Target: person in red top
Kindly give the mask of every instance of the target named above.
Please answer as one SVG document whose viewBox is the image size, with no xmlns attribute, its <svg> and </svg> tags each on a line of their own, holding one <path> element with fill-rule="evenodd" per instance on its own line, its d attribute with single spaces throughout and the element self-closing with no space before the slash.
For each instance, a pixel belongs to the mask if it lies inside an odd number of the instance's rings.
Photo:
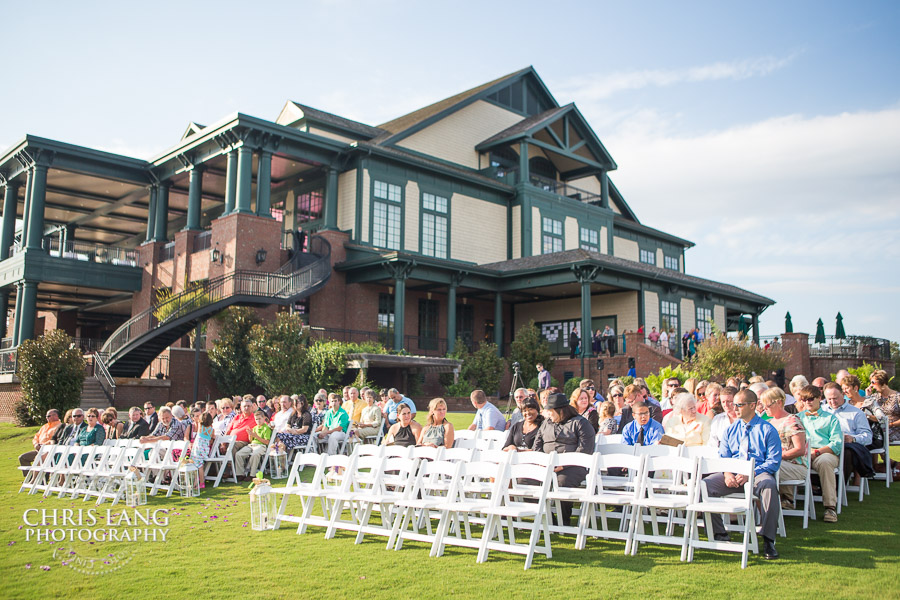
<svg viewBox="0 0 900 600">
<path fill-rule="evenodd" d="M 698 413 L 710 416 L 711 418 L 724 411 L 721 405 L 721 395 L 722 387 L 718 384 L 713 382 L 708 384 L 702 397 L 698 399 L 697 406 Z"/>
<path fill-rule="evenodd" d="M 252 402 L 248 398 L 241 401 L 241 412 L 233 418 L 226 432 L 226 435 L 236 435 L 236 441 L 232 448 L 232 456 L 234 457 L 238 450 L 248 445 L 250 441 L 249 432 L 256 424 Z M 221 453 L 225 451 L 227 445 L 222 445 L 220 448 Z"/>
<path fill-rule="evenodd" d="M 40 446 L 51 443 L 52 438 L 57 429 L 61 424 L 59 413 L 56 409 L 49 409 L 46 414 L 47 421 L 34 436 L 32 441 L 34 450 L 23 454 L 19 456 L 20 465 L 26 467 L 31 465 L 37 456 Z M 23 474 L 27 475 L 27 471 L 23 471 Z"/>
</svg>

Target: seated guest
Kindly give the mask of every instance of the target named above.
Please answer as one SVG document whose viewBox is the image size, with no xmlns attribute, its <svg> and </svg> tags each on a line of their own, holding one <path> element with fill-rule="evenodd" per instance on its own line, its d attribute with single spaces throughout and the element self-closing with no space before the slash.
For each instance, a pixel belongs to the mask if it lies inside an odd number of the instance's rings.
<svg viewBox="0 0 900 600">
<path fill-rule="evenodd" d="M 234 460 L 238 451 L 249 444 L 250 440 L 249 435 L 250 430 L 256 425 L 253 407 L 252 396 L 249 398 L 242 398 L 240 405 L 240 413 L 233 417 L 225 433 L 228 435 L 235 435 L 235 440 L 231 452 Z M 224 444 L 220 444 L 220 452 L 225 452 L 228 446 Z"/>
<path fill-rule="evenodd" d="M 343 401 L 341 396 L 333 393 L 329 395 L 330 408 L 325 414 L 322 424 L 316 429 L 318 438 L 322 440 L 327 440 L 327 454 L 332 455 L 337 454 L 338 450 L 345 439 L 349 428 L 349 415 L 343 410 L 342 405 Z"/>
<path fill-rule="evenodd" d="M 421 432 L 421 425 L 412 420 L 412 413 L 407 404 L 400 404 L 397 409 L 398 422 L 390 427 L 387 434 L 384 438 L 384 445 L 411 446 L 415 446 L 417 438 Z"/>
<path fill-rule="evenodd" d="M 616 409 L 616 405 L 612 400 L 607 400 L 600 406 L 599 415 L 598 433 L 605 435 L 614 435 L 618 427 L 618 424 L 615 418 Z"/>
<path fill-rule="evenodd" d="M 400 403 L 405 404 L 410 407 L 413 420 L 416 414 L 416 408 L 414 402 L 409 398 L 403 395 L 395 388 L 388 389 L 388 400 L 385 405 L 384 409 L 385 425 L 392 425 L 396 423 L 398 418 L 397 413 L 397 408 Z"/>
<path fill-rule="evenodd" d="M 667 416 L 663 426 L 667 435 L 684 441 L 685 446 L 699 446 L 704 445 L 709 441 L 711 420 L 707 415 L 697 413 L 697 403 L 694 396 L 685 393 L 676 395 L 673 405 L 673 411 Z"/>
<path fill-rule="evenodd" d="M 517 388 L 514 393 L 514 400 L 516 404 L 516 408 L 513 412 L 509 420 L 506 424 L 507 430 L 517 422 L 521 421 L 523 417 L 521 411 L 522 407 L 522 403 L 529 395 L 529 390 L 525 388 Z"/>
<path fill-rule="evenodd" d="M 888 386 L 891 378 L 883 369 L 877 369 L 870 376 L 870 386 L 866 391 L 867 398 L 871 399 L 874 405 L 879 407 L 883 414 L 888 416 L 889 422 L 889 432 L 885 432 L 885 437 L 889 437 L 891 445 L 900 443 L 900 394 Z"/>
<path fill-rule="evenodd" d="M 103 412 L 100 416 L 100 421 L 104 428 L 105 435 L 106 439 L 119 439 L 123 430 L 123 424 L 117 419 L 117 412 L 115 408 L 111 407 Z"/>
<path fill-rule="evenodd" d="M 720 403 L 724 412 L 717 415 L 712 419 L 710 427 L 710 436 L 707 444 L 717 449 L 728 428 L 739 417 L 734 406 L 734 397 L 738 390 L 734 387 L 730 386 L 725 386 L 720 393 Z"/>
<path fill-rule="evenodd" d="M 53 442 L 58 445 L 71 446 L 76 444 L 78 435 L 82 428 L 86 426 L 84 411 L 80 408 L 75 408 L 66 413 L 71 415 L 71 420 L 64 428 L 60 427 L 53 436 Z"/>
<path fill-rule="evenodd" d="M 777 431 L 772 425 L 762 420 L 756 413 L 757 396 L 751 390 L 742 390 L 736 395 L 734 404 L 740 418 L 728 428 L 719 449 L 720 455 L 726 458 L 755 459 L 754 495 L 759 499 L 760 527 L 764 543 L 763 555 L 767 559 L 777 559 L 779 555 L 775 547 L 775 540 L 781 507 L 776 486 L 775 475 L 781 463 L 782 447 Z M 745 476 L 729 473 L 708 475 L 704 480 L 709 494 L 715 497 L 731 494 L 748 482 Z M 729 536 L 724 526 L 720 515 L 710 513 L 715 541 L 729 541 Z"/>
<path fill-rule="evenodd" d="M 637 399 L 643 399 L 643 394 L 641 388 L 632 384 L 626 387 L 624 391 L 624 395 L 625 407 L 623 407 L 617 433 L 623 433 L 625 426 L 633 420 L 632 410 L 631 406 Z M 651 418 L 658 422 L 662 422 L 662 412 L 659 406 L 651 404 L 647 404 L 650 410 Z"/>
<path fill-rule="evenodd" d="M 34 450 L 25 453 L 19 456 L 19 462 L 21 466 L 28 467 L 33 463 L 40 450 L 41 446 L 53 443 L 54 434 L 61 428 L 62 424 L 60 420 L 58 410 L 54 409 L 49 409 L 45 416 L 47 421 L 32 438 L 32 443 Z M 23 471 L 23 475 L 27 475 L 27 471 Z"/>
<path fill-rule="evenodd" d="M 262 410 L 265 414 L 269 421 L 275 413 L 275 410 L 280 407 L 276 404 L 272 407 L 264 395 L 260 395 L 256 397 L 257 410 Z M 273 397 L 273 404 L 275 400 Z"/>
<path fill-rule="evenodd" d="M 105 442 L 105 429 L 99 421 L 100 414 L 96 408 L 90 408 L 87 412 L 87 426 L 79 431 L 76 444 L 80 446 L 101 445 Z"/>
<path fill-rule="evenodd" d="M 307 400 L 305 395 L 301 394 L 297 396 L 295 409 L 288 422 L 285 429 L 276 434 L 276 440 L 279 450 L 288 451 L 298 448 L 305 448 L 308 442 L 313 429 L 313 418 L 310 412 Z"/>
<path fill-rule="evenodd" d="M 215 403 L 219 414 L 214 418 L 213 427 L 216 435 L 224 435 L 236 415 L 234 408 L 233 401 L 229 398 L 222 398 Z"/>
<path fill-rule="evenodd" d="M 361 442 L 368 438 L 377 438 L 379 431 L 381 431 L 383 426 L 383 415 L 381 409 L 376 403 L 376 392 L 371 389 L 367 389 L 363 395 L 365 403 L 360 413 L 358 427 L 355 432 Z"/>
<path fill-rule="evenodd" d="M 803 411 L 798 414 L 806 431 L 812 449 L 811 458 L 811 467 L 819 476 L 825 513 L 823 520 L 830 523 L 837 522 L 837 499 L 835 470 L 839 465 L 839 457 L 843 443 L 843 435 L 839 419 L 825 410 L 820 410 L 822 395 L 821 389 L 816 386 L 808 385 L 801 389 L 797 397 L 798 408 Z"/>
<path fill-rule="evenodd" d="M 758 399 L 769 387 L 762 381 L 751 382 L 749 389 L 755 393 Z M 764 420 L 768 420 L 768 416 L 765 411 L 765 408 L 761 402 L 757 402 L 756 410 L 758 415 Z"/>
<path fill-rule="evenodd" d="M 705 395 L 706 389 L 709 384 L 708 380 L 701 380 L 697 385 L 694 391 L 694 396 L 696 401 L 698 413 L 705 414 L 708 410 L 707 400 Z"/>
<path fill-rule="evenodd" d="M 142 417 L 141 409 L 136 406 L 129 408 L 129 421 L 122 434 L 122 439 L 138 439 L 149 434 L 150 432 L 149 424 Z"/>
<path fill-rule="evenodd" d="M 173 417 L 180 422 L 183 428 L 185 441 L 190 441 L 193 431 L 193 424 L 190 418 L 190 416 L 185 410 L 181 403 L 185 401 L 180 401 L 171 409 Z"/>
<path fill-rule="evenodd" d="M 537 401 L 529 397 L 523 400 L 522 407 L 523 420 L 517 422 L 510 427 L 503 449 L 506 451 L 527 450 L 534 450 L 534 444 L 537 434 L 537 432 L 544 420 L 540 413 L 540 407 Z"/>
<path fill-rule="evenodd" d="M 784 405 L 786 396 L 780 388 L 774 387 L 764 392 L 758 401 L 763 403 L 770 418 L 768 422 L 776 429 L 782 444 L 782 458 L 780 468 L 780 480 L 804 480 L 808 469 L 805 461 L 807 446 L 806 432 L 799 417 L 786 411 Z M 793 494 L 794 490 L 793 486 L 781 486 L 782 506 L 788 509 L 794 509 Z"/>
<path fill-rule="evenodd" d="M 609 388 L 608 395 L 609 399 L 613 404 L 615 409 L 614 416 L 616 423 L 616 430 L 618 429 L 618 425 L 621 419 L 622 411 L 625 406 L 626 406 L 624 396 L 624 386 L 618 385 L 614 385 Z"/>
<path fill-rule="evenodd" d="M 147 401 L 144 406 L 144 410 L 145 420 L 147 421 L 149 429 L 151 432 L 155 430 L 159 422 L 159 416 L 153 404 Z"/>
<path fill-rule="evenodd" d="M 470 430 L 495 430 L 504 431 L 506 428 L 506 422 L 504 417 L 498 408 L 488 401 L 485 393 L 481 390 L 474 390 L 470 396 L 470 400 L 474 408 L 476 408 L 476 414 L 472 424 L 467 428 Z"/>
<path fill-rule="evenodd" d="M 722 387 L 718 383 L 712 382 L 706 386 L 702 403 L 698 401 L 697 407 L 698 413 L 706 415 L 711 419 L 722 412 L 721 399 L 720 399 Z"/>
<path fill-rule="evenodd" d="M 534 444 L 534 450 L 549 453 L 581 452 L 587 454 L 594 454 L 594 430 L 588 421 L 579 415 L 569 403 L 564 394 L 556 393 L 548 395 L 545 409 L 547 417 L 538 429 Z M 556 470 L 558 485 L 566 487 L 574 487 L 579 485 L 585 480 L 587 469 L 580 467 L 571 466 Z M 569 527 L 573 506 L 572 502 L 561 502 L 561 514 L 557 515 L 558 524 Z"/>
<path fill-rule="evenodd" d="M 156 429 L 146 436 L 139 438 L 142 444 L 160 441 L 168 441 L 172 440 L 176 441 L 184 439 L 184 428 L 180 421 L 174 418 L 172 414 L 172 409 L 164 405 L 159 411 L 159 423 Z"/>
<path fill-rule="evenodd" d="M 258 472 L 260 464 L 267 450 L 272 433 L 272 429 L 268 423 L 269 419 L 268 415 L 260 409 L 254 415 L 256 425 L 248 432 L 250 443 L 242 448 L 235 456 L 235 466 L 238 476 L 238 480 L 249 480 Z M 249 476 L 246 475 L 249 462 Z"/>
<path fill-rule="evenodd" d="M 451 448 L 453 445 L 455 432 L 452 424 L 446 419 L 447 409 L 446 401 L 442 398 L 435 398 L 430 401 L 428 408 L 428 415 L 426 419 L 426 425 L 422 427 L 417 437 L 417 445 L 432 447 L 442 447 Z"/>
<path fill-rule="evenodd" d="M 657 422 L 650 418 L 650 409 L 648 403 L 642 400 L 638 400 L 633 403 L 632 408 L 634 420 L 626 426 L 623 432 L 623 443 L 632 446 L 647 446 L 657 444 L 664 434 L 663 426 Z"/>
<path fill-rule="evenodd" d="M 672 400 L 674 397 L 673 391 L 680 386 L 680 380 L 676 377 L 671 377 L 664 380 L 662 384 L 662 397 L 660 400 L 660 405 L 665 415 L 672 410 Z"/>
<path fill-rule="evenodd" d="M 270 417 L 274 432 L 283 431 L 287 426 L 294 413 L 294 402 L 290 396 L 284 395 L 273 399 L 273 403 L 278 410 L 275 414 Z"/>
<path fill-rule="evenodd" d="M 587 419 L 596 433 L 599 428 L 599 415 L 593 404 L 591 396 L 592 391 L 585 388 L 576 388 L 570 396 L 570 405 L 575 408 L 579 415 Z"/>
<path fill-rule="evenodd" d="M 844 447 L 844 463 L 842 467 L 846 478 L 855 472 L 857 477 L 873 478 L 875 474 L 872 462 L 872 456 L 867 447 L 872 443 L 872 432 L 864 412 L 845 400 L 841 386 L 834 382 L 826 382 L 823 387 L 823 394 L 828 406 L 822 407 L 838 418 L 843 435 Z"/>
</svg>

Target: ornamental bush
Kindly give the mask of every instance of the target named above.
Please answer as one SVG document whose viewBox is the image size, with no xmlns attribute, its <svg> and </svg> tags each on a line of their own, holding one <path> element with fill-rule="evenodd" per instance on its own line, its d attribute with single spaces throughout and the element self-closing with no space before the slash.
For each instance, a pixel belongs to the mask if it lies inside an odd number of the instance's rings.
<svg viewBox="0 0 900 600">
<path fill-rule="evenodd" d="M 18 347 L 17 368 L 23 395 L 22 406 L 16 408 L 16 417 L 19 425 L 36 425 L 44 422 L 46 411 L 51 408 L 57 409 L 61 416 L 68 410 L 79 406 L 85 373 L 85 361 L 79 349 L 73 347 L 72 339 L 63 330 L 55 330 L 34 340 L 26 340 Z"/>
<path fill-rule="evenodd" d="M 512 364 L 518 362 L 520 366 L 520 371 L 524 381 L 531 381 L 532 377 L 537 381 L 536 372 L 536 365 L 541 362 L 546 370 L 551 371 L 554 361 L 548 342 L 541 335 L 533 320 L 531 320 L 517 331 L 510 347 L 510 355 L 507 360 L 509 372 L 512 372 Z M 528 387 L 537 389 L 537 385 Z"/>
<path fill-rule="evenodd" d="M 304 324 L 299 314 L 279 313 L 273 323 L 252 325 L 249 346 L 250 363 L 255 379 L 269 397 L 278 394 L 291 394 L 300 391 L 306 392 L 303 385 L 307 382 L 306 351 L 308 335 L 304 328 Z"/>
<path fill-rule="evenodd" d="M 209 350 L 209 361 L 211 374 L 219 389 L 228 396 L 242 395 L 258 385 L 251 364 L 251 357 L 249 347 L 252 329 L 258 322 L 255 311 L 248 307 L 235 306 L 222 311 L 216 318 L 220 327 L 218 337 Z"/>
<path fill-rule="evenodd" d="M 767 377 L 770 372 L 783 368 L 786 362 L 783 350 L 766 350 L 750 343 L 745 339 L 731 339 L 721 335 L 711 335 L 699 347 L 696 355 L 691 362 L 691 368 L 703 379 L 722 381 L 732 376 L 749 377 L 753 373 Z"/>
<path fill-rule="evenodd" d="M 684 370 L 681 364 L 674 367 L 668 366 L 661 369 L 657 375 L 652 373 L 645 377 L 645 381 L 650 392 L 651 396 L 658 399 L 662 397 L 662 384 L 664 380 L 674 377 L 678 379 L 680 384 L 683 384 L 689 377 L 700 378 L 698 373 L 692 371 Z"/>
</svg>

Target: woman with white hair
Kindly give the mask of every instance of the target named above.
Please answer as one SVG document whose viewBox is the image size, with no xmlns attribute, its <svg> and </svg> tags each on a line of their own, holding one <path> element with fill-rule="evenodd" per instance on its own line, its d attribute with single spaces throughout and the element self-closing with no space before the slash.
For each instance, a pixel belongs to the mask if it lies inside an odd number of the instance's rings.
<svg viewBox="0 0 900 600">
<path fill-rule="evenodd" d="M 698 446 L 705 445 L 709 439 L 711 420 L 708 416 L 698 413 L 696 397 L 689 393 L 679 393 L 673 400 L 673 410 L 666 418 L 663 423 L 664 428 L 667 435 L 684 441 L 685 446 Z"/>
</svg>

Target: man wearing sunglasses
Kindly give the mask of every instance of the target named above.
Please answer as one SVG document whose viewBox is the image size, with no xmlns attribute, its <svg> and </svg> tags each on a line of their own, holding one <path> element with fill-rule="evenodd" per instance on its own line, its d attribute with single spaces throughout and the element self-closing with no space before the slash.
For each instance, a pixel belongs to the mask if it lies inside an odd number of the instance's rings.
<svg viewBox="0 0 900 600">
<path fill-rule="evenodd" d="M 758 396 L 750 390 L 742 390 L 735 395 L 734 406 L 740 416 L 727 430 L 719 446 L 719 454 L 724 458 L 755 459 L 754 487 L 752 492 L 760 501 L 760 527 L 764 542 L 763 556 L 768 560 L 777 559 L 779 555 L 775 547 L 775 539 L 781 507 L 779 494 L 775 479 L 775 475 L 781 465 L 782 445 L 777 429 L 756 414 Z M 740 490 L 748 480 L 745 476 L 729 473 L 717 473 L 704 478 L 710 496 L 724 496 Z M 715 541 L 731 541 L 719 515 L 710 514 Z"/>
<path fill-rule="evenodd" d="M 72 413 L 72 423 L 62 428 L 58 428 L 54 437 L 53 442 L 60 445 L 72 446 L 76 444 L 78 435 L 86 426 L 84 411 L 80 408 L 75 408 Z"/>
</svg>

